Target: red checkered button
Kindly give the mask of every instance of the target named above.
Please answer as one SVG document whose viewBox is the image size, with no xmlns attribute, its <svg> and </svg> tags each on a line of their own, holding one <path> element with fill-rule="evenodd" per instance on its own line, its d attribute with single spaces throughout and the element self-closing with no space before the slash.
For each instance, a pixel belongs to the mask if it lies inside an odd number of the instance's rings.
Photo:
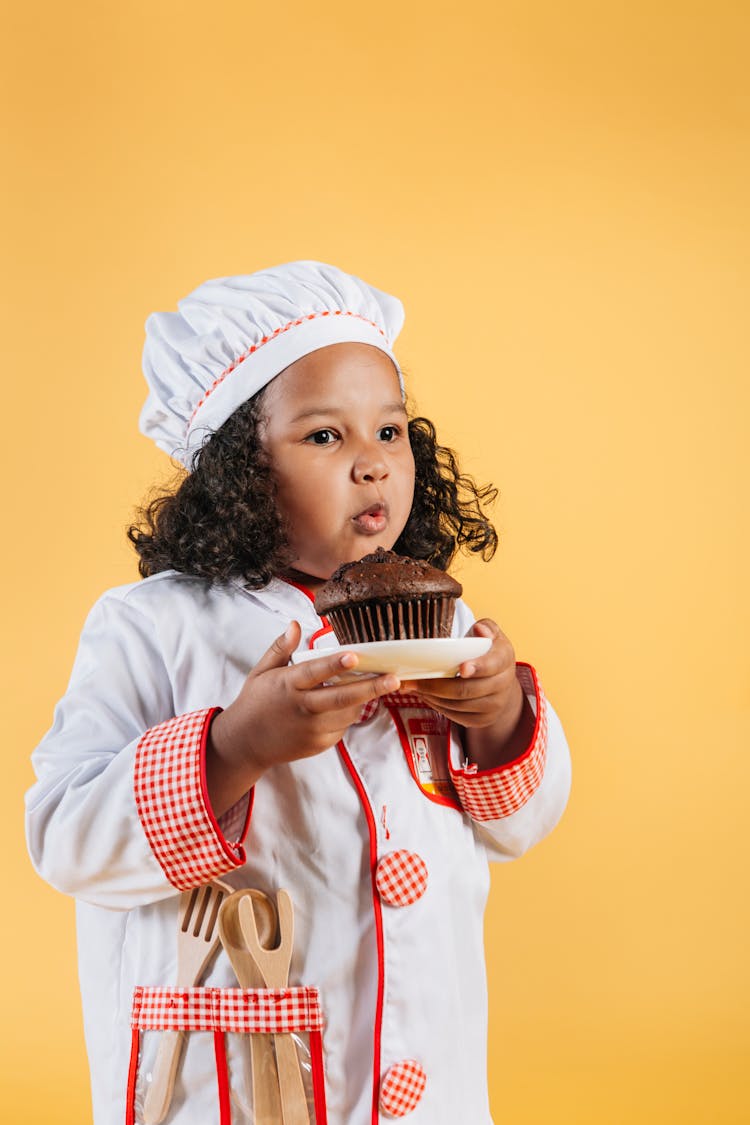
<svg viewBox="0 0 750 1125">
<path fill-rule="evenodd" d="M 389 853 L 382 857 L 378 864 L 376 872 L 376 883 L 381 899 L 391 906 L 400 907 L 410 905 L 419 899 L 425 892 L 428 880 L 427 866 L 418 854 L 405 849 L 401 849 Z"/>
<path fill-rule="evenodd" d="M 390 1067 L 382 1081 L 380 1091 L 380 1110 L 393 1117 L 403 1117 L 413 1111 L 421 1099 L 426 1083 L 426 1074 L 420 1063 L 414 1059 L 406 1059 Z"/>
</svg>

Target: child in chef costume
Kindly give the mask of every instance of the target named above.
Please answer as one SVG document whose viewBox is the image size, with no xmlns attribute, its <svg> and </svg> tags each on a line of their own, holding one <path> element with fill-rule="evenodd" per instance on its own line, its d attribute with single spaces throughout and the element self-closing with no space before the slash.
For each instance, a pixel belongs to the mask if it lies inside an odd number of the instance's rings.
<svg viewBox="0 0 750 1125">
<path fill-rule="evenodd" d="M 383 547 L 446 567 L 458 548 L 492 554 L 496 537 L 482 506 L 492 495 L 461 475 L 450 452 L 438 446 L 431 423 L 407 416 L 401 370 L 392 349 L 403 322 L 401 301 L 330 265 L 306 261 L 202 284 L 172 312 L 149 316 L 143 362 L 149 391 L 141 428 L 188 470 L 175 492 L 153 501 L 131 533 L 144 580 L 106 592 L 87 618 L 68 690 L 33 758 L 38 781 L 27 796 L 27 830 L 31 856 L 42 877 L 77 900 L 80 973 L 96 1125 L 149 1120 L 143 1105 L 154 1070 L 145 1043 L 171 1029 L 184 1031 L 186 1043 L 165 1121 L 180 1125 L 256 1122 L 226 1066 L 226 1041 L 257 1033 L 294 1034 L 315 1125 L 360 1125 L 405 1116 L 424 1125 L 490 1125 L 486 1067 L 487 1005 L 482 930 L 489 861 L 517 857 L 547 834 L 562 814 L 569 787 L 569 758 L 563 733 L 531 666 L 517 663 L 510 642 L 492 619 L 477 622 L 459 599 L 452 635 L 487 637 L 488 652 L 462 664 L 460 677 L 406 682 L 395 673 L 354 677 L 358 656 L 339 647 L 314 608 L 314 593 L 339 565 Z M 287 990 L 242 992 L 222 950 L 192 989 L 176 988 L 179 894 L 218 879 L 230 887 L 289 892 L 294 909 L 294 946 Z M 321 655 L 294 664 L 292 655 L 311 648 Z"/>
</svg>

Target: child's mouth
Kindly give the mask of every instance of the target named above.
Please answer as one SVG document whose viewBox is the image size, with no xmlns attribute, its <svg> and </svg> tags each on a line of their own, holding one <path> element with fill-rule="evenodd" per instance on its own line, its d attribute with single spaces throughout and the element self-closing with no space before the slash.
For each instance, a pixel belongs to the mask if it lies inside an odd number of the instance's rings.
<svg viewBox="0 0 750 1125">
<path fill-rule="evenodd" d="M 388 519 L 386 506 L 382 503 L 376 503 L 353 517 L 353 521 L 360 532 L 366 535 L 372 535 L 377 534 L 383 531 L 387 525 Z"/>
</svg>

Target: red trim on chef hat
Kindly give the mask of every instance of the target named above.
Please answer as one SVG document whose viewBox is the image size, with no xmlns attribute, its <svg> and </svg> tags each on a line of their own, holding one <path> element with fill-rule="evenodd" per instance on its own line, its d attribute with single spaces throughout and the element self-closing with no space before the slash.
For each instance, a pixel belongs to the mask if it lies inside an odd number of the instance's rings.
<svg viewBox="0 0 750 1125">
<path fill-rule="evenodd" d="M 404 312 L 400 300 L 331 265 L 314 261 L 298 261 L 254 273 L 207 281 L 178 303 L 178 312 L 155 313 L 148 317 L 142 366 L 150 391 L 140 417 L 140 429 L 165 451 L 187 466 L 203 443 L 231 414 L 292 362 L 324 346 L 339 342 L 358 342 L 376 346 L 390 357 L 402 379 L 399 367 L 391 348 L 403 324 Z"/>
</svg>

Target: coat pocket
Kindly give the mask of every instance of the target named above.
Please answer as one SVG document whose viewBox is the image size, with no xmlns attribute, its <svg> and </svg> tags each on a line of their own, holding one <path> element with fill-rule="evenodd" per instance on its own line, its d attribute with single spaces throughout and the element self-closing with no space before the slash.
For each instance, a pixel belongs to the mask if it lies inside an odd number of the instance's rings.
<svg viewBox="0 0 750 1125">
<path fill-rule="evenodd" d="M 443 716 L 428 708 L 411 706 L 407 704 L 387 705 L 400 740 L 408 768 L 420 791 L 431 801 L 454 809 L 460 812 L 462 808 L 451 778 L 449 760 L 452 736 L 452 724 Z"/>
<path fill-rule="evenodd" d="M 128 1082 L 126 1125 L 193 1125 L 266 1125 L 282 1121 L 297 1125 L 326 1125 L 326 1113 L 322 1045 L 322 1017 L 318 989 L 304 987 L 275 989 L 139 987 L 134 992 L 131 1023 L 132 1037 Z"/>
</svg>

